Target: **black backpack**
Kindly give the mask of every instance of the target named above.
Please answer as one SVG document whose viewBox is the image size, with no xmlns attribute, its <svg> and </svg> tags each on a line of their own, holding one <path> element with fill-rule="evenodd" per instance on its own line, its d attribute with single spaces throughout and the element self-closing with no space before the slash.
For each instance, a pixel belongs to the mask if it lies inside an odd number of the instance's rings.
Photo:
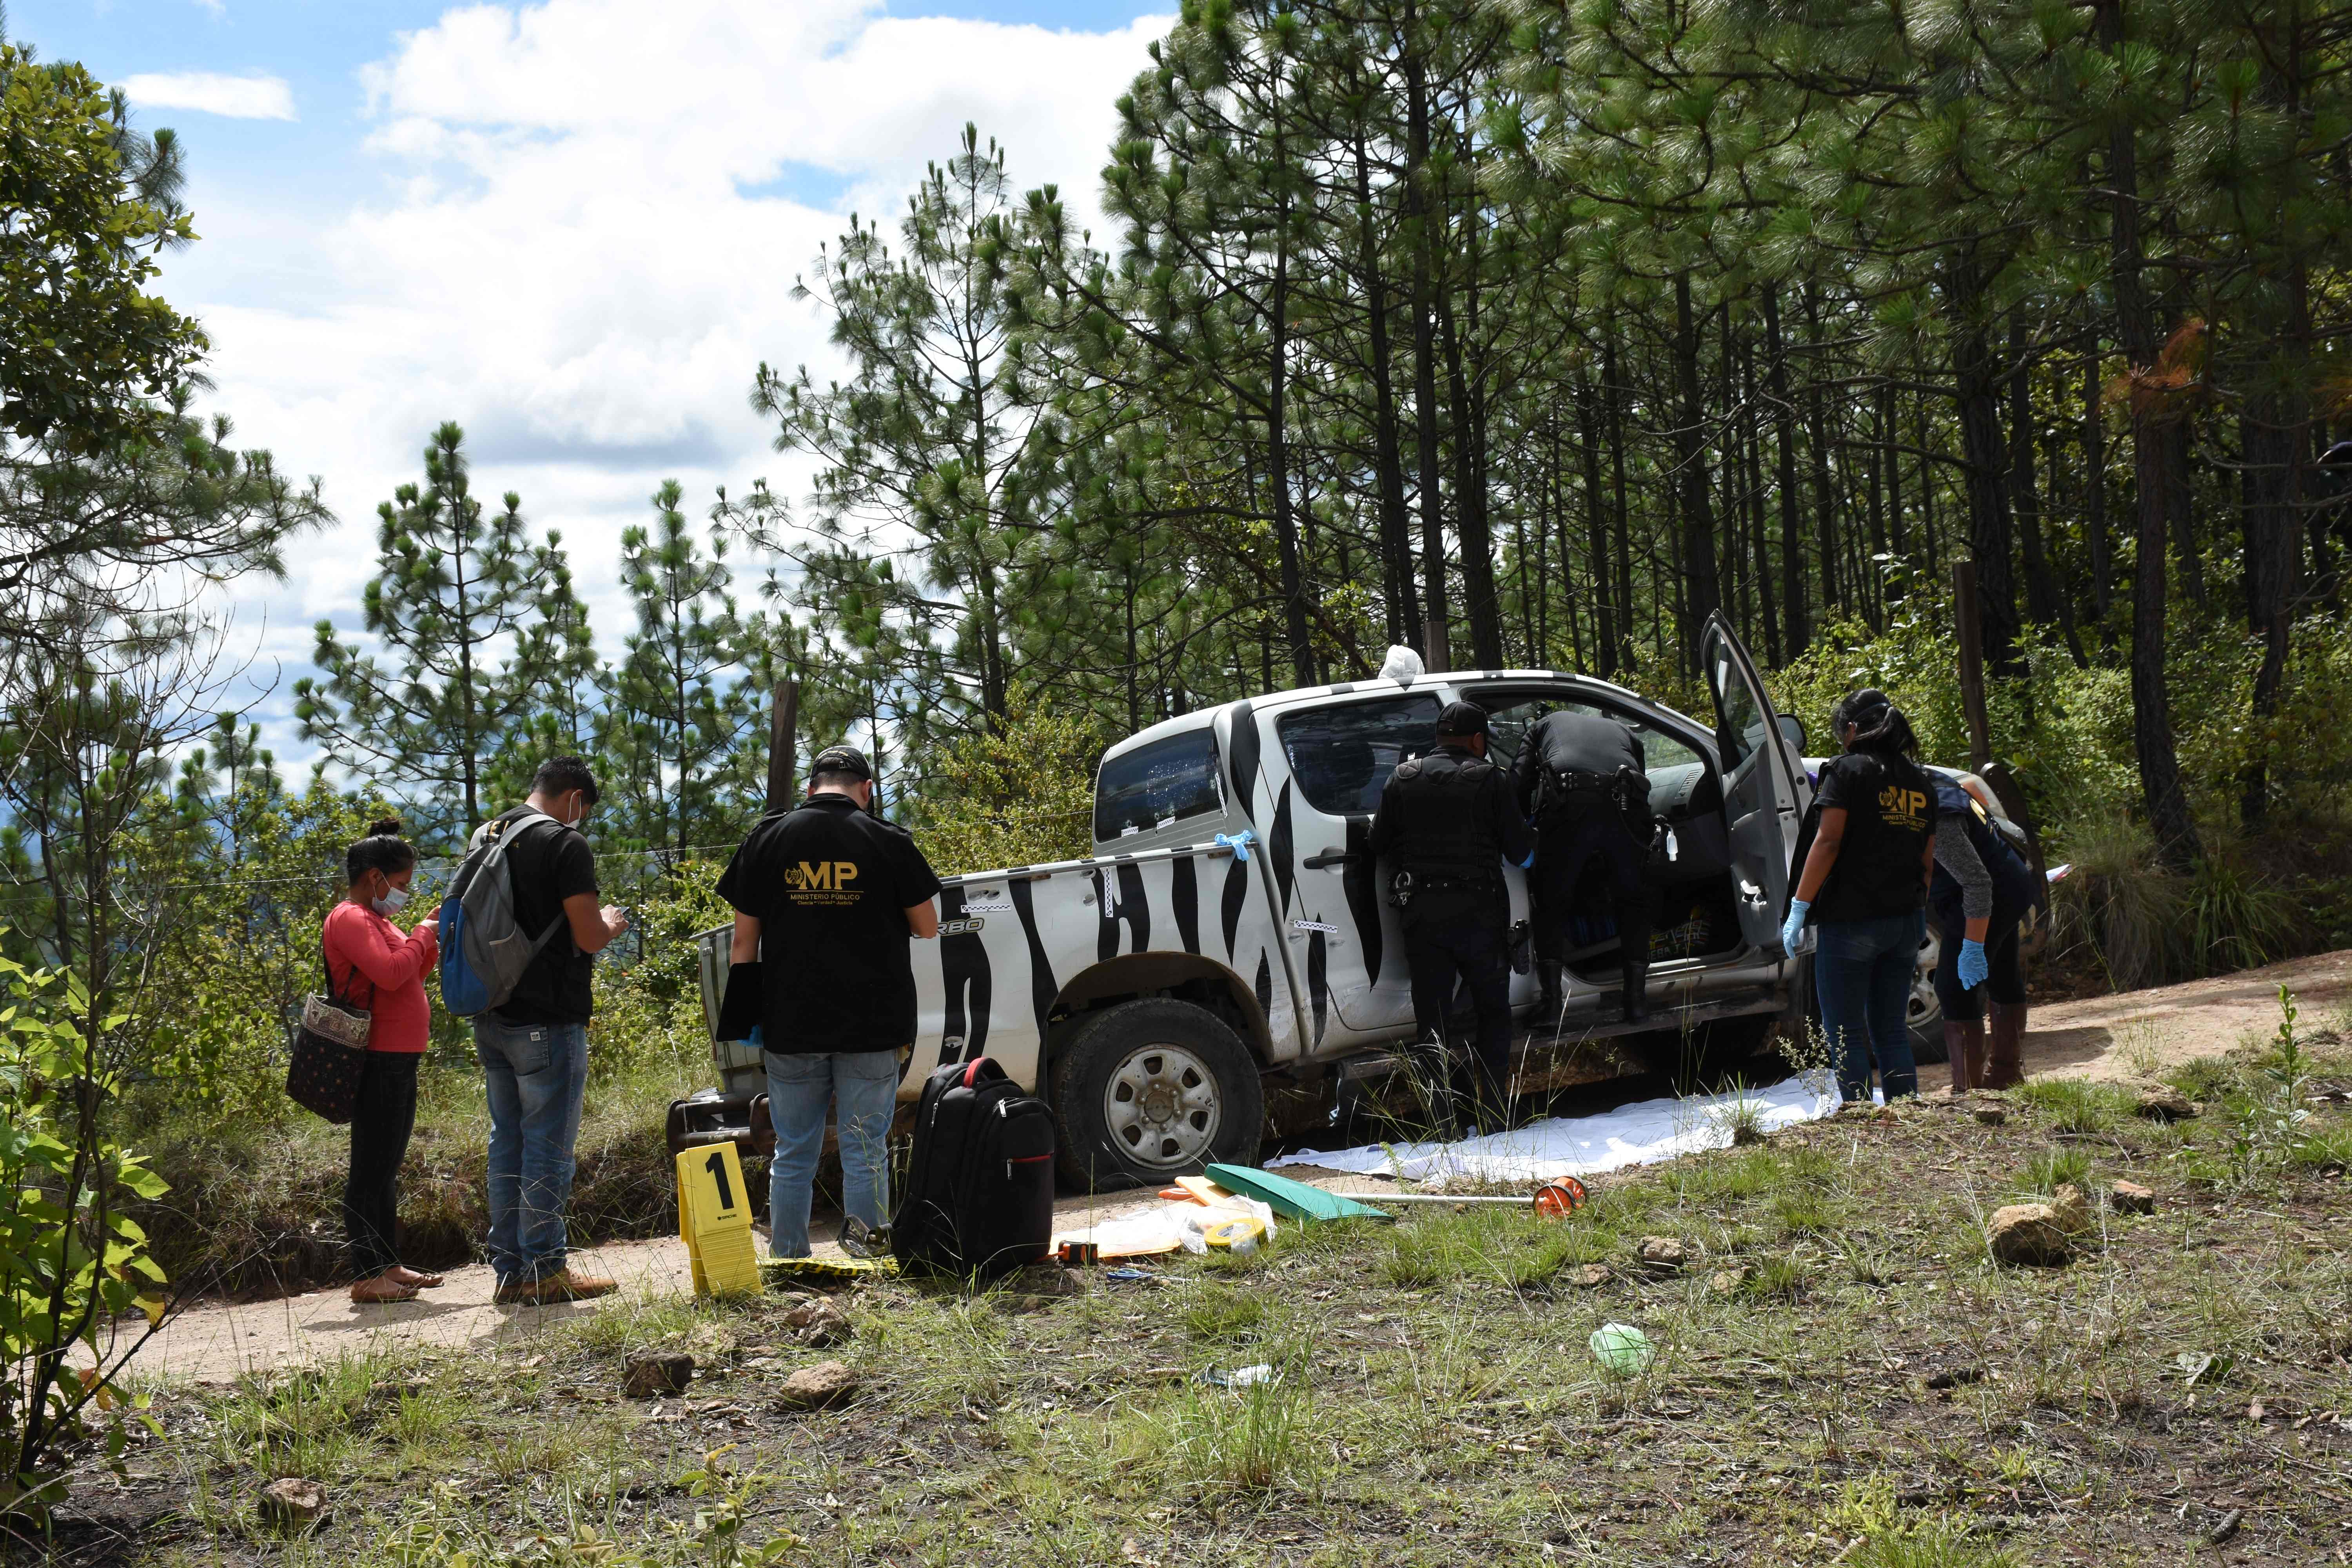
<svg viewBox="0 0 2352 1568">
<path fill-rule="evenodd" d="M 1051 1112 L 1043 1100 L 1024 1092 L 993 1059 L 984 1058 L 940 1066 L 929 1078 L 919 1099 L 906 1188 L 893 1217 L 891 1250 L 903 1265 L 982 1279 L 992 1279 L 1048 1256 L 1053 1221 L 1055 1142 Z"/>
</svg>

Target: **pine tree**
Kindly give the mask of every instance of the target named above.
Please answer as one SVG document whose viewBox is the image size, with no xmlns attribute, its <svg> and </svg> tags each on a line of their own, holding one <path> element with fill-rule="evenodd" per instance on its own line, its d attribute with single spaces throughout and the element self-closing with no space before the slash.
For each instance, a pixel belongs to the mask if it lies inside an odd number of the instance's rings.
<svg viewBox="0 0 2352 1568">
<path fill-rule="evenodd" d="M 474 494 L 460 427 L 445 422 L 425 448 L 424 484 L 404 484 L 379 510 L 379 571 L 365 590 L 362 626 L 381 647 L 381 657 L 339 639 L 332 621 L 319 622 L 314 659 L 325 677 L 297 680 L 295 710 L 304 738 L 317 742 L 332 760 L 398 795 L 419 796 L 446 816 L 448 827 L 460 837 L 484 820 L 486 777 L 505 735 L 538 704 L 544 647 L 528 637 L 548 562 L 529 540 L 518 494 L 509 491 L 494 514 Z"/>
<path fill-rule="evenodd" d="M 613 670 L 601 734 L 601 753 L 614 765 L 614 793 L 624 801 L 628 837 L 676 862 L 689 847 L 724 843 L 759 806 L 753 793 L 764 784 L 763 745 L 756 758 L 746 745 L 767 710 L 749 675 L 757 668 L 752 654 L 762 629 L 758 617 L 741 618 L 731 595 L 724 536 L 714 529 L 709 555 L 703 552 L 679 504 L 683 488 L 672 479 L 650 499 L 657 515 L 652 526 L 631 525 L 621 537 L 621 579 L 635 608 L 636 625 Z"/>
</svg>

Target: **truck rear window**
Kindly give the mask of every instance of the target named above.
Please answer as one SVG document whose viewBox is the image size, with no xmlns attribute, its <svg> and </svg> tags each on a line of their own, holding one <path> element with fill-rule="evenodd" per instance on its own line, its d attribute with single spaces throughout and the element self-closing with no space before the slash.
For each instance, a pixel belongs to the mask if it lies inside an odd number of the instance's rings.
<svg viewBox="0 0 2352 1568">
<path fill-rule="evenodd" d="M 1213 731 L 1204 727 L 1107 759 L 1099 771 L 1094 820 L 1094 838 L 1100 843 L 1168 826 L 1182 818 L 1222 811 L 1223 802 L 1218 784 L 1218 758 Z"/>
<path fill-rule="evenodd" d="M 1431 750 L 1441 703 L 1432 694 L 1363 701 L 1316 708 L 1280 718 L 1276 730 L 1293 775 L 1308 804 L 1330 816 L 1369 816 L 1377 813 L 1381 790 L 1400 760 Z"/>
</svg>

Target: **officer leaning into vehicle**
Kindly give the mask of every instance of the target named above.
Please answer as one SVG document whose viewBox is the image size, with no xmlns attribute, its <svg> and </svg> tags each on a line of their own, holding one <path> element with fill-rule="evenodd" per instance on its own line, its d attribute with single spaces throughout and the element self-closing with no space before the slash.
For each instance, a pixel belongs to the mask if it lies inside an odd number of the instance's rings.
<svg viewBox="0 0 2352 1568">
<path fill-rule="evenodd" d="M 1449 1053 L 1456 1121 L 1493 1130 L 1507 1125 L 1510 1041 L 1508 900 L 1502 863 L 1528 864 L 1536 839 L 1512 799 L 1507 775 L 1487 757 L 1487 714 L 1474 703 L 1447 704 L 1439 717 L 1433 752 L 1398 764 L 1383 789 L 1368 847 L 1394 866 L 1390 899 L 1402 910 L 1416 1025 L 1423 1040 L 1443 1045 L 1457 984 L 1468 988 L 1477 1020 L 1465 1073 L 1461 1052 Z"/>
<path fill-rule="evenodd" d="M 1650 808 L 1644 748 L 1629 726 L 1600 713 L 1563 710 L 1548 714 L 1526 733 L 1513 771 L 1517 803 L 1537 830 L 1538 847 L 1530 882 L 1534 945 L 1540 991 L 1536 1012 L 1537 1026 L 1556 1032 L 1562 1009 L 1562 983 L 1568 924 L 1579 883 L 1589 867 L 1599 862 L 1612 901 L 1620 941 L 1624 1017 L 1630 1022 L 1646 1017 L 1645 984 L 1651 937 L 1653 896 L 1645 868 L 1655 826 Z"/>
</svg>

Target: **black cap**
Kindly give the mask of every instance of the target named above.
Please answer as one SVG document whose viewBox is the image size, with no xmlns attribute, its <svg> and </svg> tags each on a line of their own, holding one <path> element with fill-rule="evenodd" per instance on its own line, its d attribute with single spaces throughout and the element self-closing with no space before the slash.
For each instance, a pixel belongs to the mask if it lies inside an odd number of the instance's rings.
<svg viewBox="0 0 2352 1568">
<path fill-rule="evenodd" d="M 846 773 L 865 781 L 871 781 L 873 774 L 868 760 L 856 748 L 844 744 L 830 747 L 819 752 L 811 763 L 811 775 L 826 773 Z"/>
<path fill-rule="evenodd" d="M 1445 705 L 1438 718 L 1435 733 L 1441 737 L 1466 737 L 1489 733 L 1488 715 L 1486 710 L 1472 702 L 1458 700 Z"/>
</svg>

